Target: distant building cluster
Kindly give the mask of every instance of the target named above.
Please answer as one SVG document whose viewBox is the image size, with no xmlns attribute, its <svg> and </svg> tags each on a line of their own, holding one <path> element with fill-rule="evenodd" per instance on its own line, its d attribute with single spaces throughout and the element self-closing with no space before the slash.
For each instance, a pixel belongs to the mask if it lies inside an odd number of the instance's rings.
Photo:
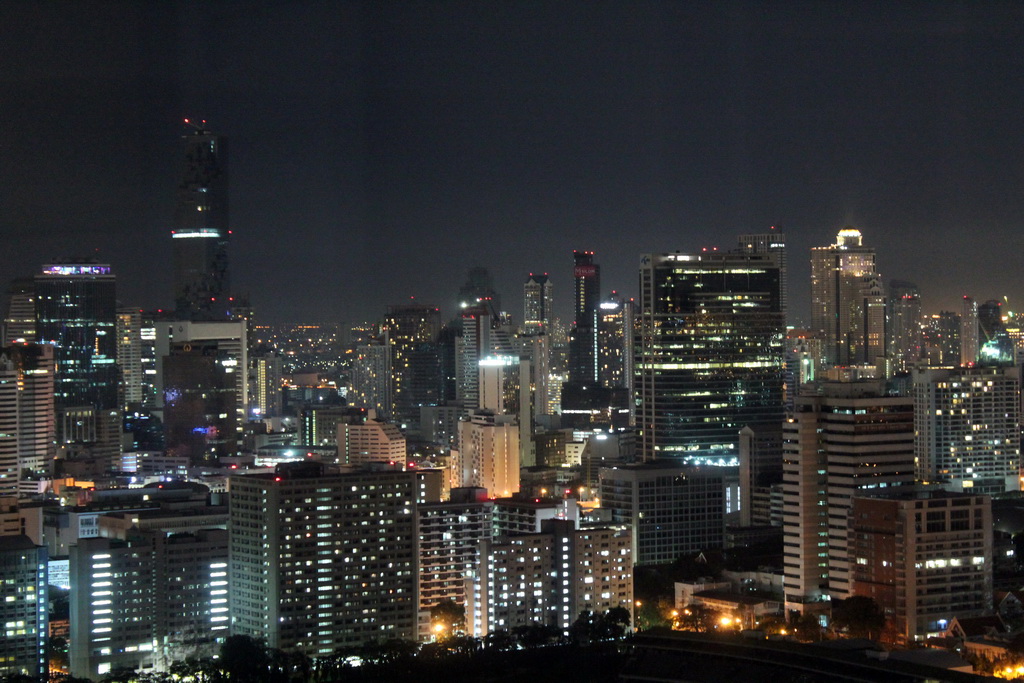
<svg viewBox="0 0 1024 683">
<path fill-rule="evenodd" d="M 869 596 L 906 643 L 945 633 L 952 622 L 990 614 L 1000 537 L 993 524 L 993 500 L 1021 494 L 1022 327 L 1003 301 L 964 299 L 961 310 L 925 314 L 914 283 L 883 279 L 859 229 L 844 227 L 831 245 L 811 249 L 810 327 L 790 327 L 786 235 L 776 229 L 738 236 L 735 248 L 638 254 L 638 298 L 602 288 L 600 260 L 593 250 L 566 254 L 565 272 L 526 274 L 521 319 L 506 310 L 486 268 L 471 268 L 451 318 L 436 304 L 396 303 L 365 325 L 258 325 L 251 305 L 230 288 L 227 142 L 202 125 L 183 136 L 184 163 L 169 244 L 174 257 L 173 310 L 120 305 L 111 266 L 86 259 L 61 259 L 11 283 L 0 360 L 0 672 L 40 677 L 53 668 L 96 681 L 117 670 L 168 671 L 175 661 L 214 654 L 228 635 L 245 635 L 314 657 L 393 638 L 424 642 L 441 637 L 430 613 L 448 602 L 464 612 L 464 633 L 476 637 L 538 624 L 567 632 L 582 614 L 634 609 L 634 569 L 735 547 L 775 547 L 777 562 L 749 579 L 773 597 L 738 599 L 728 583 L 685 589 L 684 603 L 736 609 L 742 617 L 811 615 L 827 622 L 833 602 Z M 555 283 L 572 277 L 573 321 L 554 316 Z M 67 640 L 67 661 L 50 661 L 46 643 L 59 634 Z M 68 592 L 63 612 L 48 602 L 54 590 Z"/>
</svg>

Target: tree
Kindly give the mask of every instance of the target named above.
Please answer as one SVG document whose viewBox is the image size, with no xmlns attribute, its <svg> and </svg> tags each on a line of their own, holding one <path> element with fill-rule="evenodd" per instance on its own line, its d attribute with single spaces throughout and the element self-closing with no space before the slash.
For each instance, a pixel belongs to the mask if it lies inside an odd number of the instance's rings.
<svg viewBox="0 0 1024 683">
<path fill-rule="evenodd" d="M 516 639 L 506 630 L 496 630 L 488 633 L 484 638 L 484 647 L 491 650 L 504 651 L 513 650 L 516 646 Z"/>
<path fill-rule="evenodd" d="M 835 628 L 845 630 L 850 637 L 878 638 L 885 624 L 885 617 L 876 602 L 871 598 L 864 596 L 853 596 L 844 600 L 834 601 L 832 605 L 832 621 Z"/>
<path fill-rule="evenodd" d="M 804 641 L 817 642 L 822 639 L 822 631 L 821 624 L 817 615 L 809 613 L 804 613 L 795 618 L 792 622 L 792 628 L 798 638 Z"/>
<path fill-rule="evenodd" d="M 231 681 L 239 681 L 252 682 L 266 680 L 270 659 L 266 646 L 260 641 L 245 635 L 234 635 L 228 637 L 221 647 L 220 665 Z"/>
<path fill-rule="evenodd" d="M 691 604 L 682 611 L 678 618 L 679 625 L 679 629 L 685 631 L 691 631 L 701 633 L 706 633 L 714 630 L 721 616 L 718 612 L 701 604 Z"/>
<path fill-rule="evenodd" d="M 431 626 L 438 640 L 465 631 L 465 607 L 447 598 L 437 603 L 430 608 L 430 614 Z"/>
</svg>

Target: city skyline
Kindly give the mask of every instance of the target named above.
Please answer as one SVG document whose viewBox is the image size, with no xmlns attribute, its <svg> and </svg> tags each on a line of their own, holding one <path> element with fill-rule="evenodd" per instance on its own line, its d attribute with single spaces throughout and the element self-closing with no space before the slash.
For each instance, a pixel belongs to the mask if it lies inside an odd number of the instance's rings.
<svg viewBox="0 0 1024 683">
<path fill-rule="evenodd" d="M 571 323 L 571 251 L 594 250 L 605 290 L 636 298 L 641 253 L 733 247 L 735 235 L 778 227 L 789 239 L 791 322 L 809 323 L 809 249 L 827 244 L 845 224 L 861 230 L 885 282 L 907 279 L 920 287 L 923 311 L 955 310 L 964 293 L 981 302 L 1022 291 L 1014 255 L 1020 251 L 1024 133 L 1014 124 L 1021 106 L 1020 5 L 992 2 L 977 10 L 950 3 L 815 5 L 621 3 L 594 7 L 588 3 L 452 4 L 311 3 L 246 8 L 236 4 L 31 4 L 0 7 L 5 69 L 0 81 L 5 142 L 0 169 L 0 223 L 11 244 L 0 259 L 9 282 L 63 256 L 89 255 L 113 266 L 122 305 L 173 308 L 171 239 L 184 117 L 198 117 L 231 141 L 232 289 L 249 294 L 259 322 L 376 320 L 411 296 L 451 314 L 459 286 L 472 266 L 488 267 L 508 311 L 519 317 L 522 285 L 530 272 L 550 273 L 557 315 Z"/>
</svg>

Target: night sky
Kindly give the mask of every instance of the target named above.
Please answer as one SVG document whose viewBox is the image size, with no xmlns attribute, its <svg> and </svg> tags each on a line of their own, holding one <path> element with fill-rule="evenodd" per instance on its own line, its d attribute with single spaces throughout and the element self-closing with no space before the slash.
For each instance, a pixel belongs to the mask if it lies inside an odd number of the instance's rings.
<svg viewBox="0 0 1024 683">
<path fill-rule="evenodd" d="M 357 322 L 381 317 L 387 304 L 415 298 L 450 309 L 471 265 L 490 268 L 508 311 L 521 318 L 522 283 L 530 271 L 551 273 L 559 312 L 569 316 L 573 248 L 594 250 L 603 269 L 603 288 L 635 296 L 640 253 L 734 246 L 736 234 L 777 227 L 789 235 L 791 299 L 796 317 L 808 315 L 809 247 L 830 244 L 840 226 L 860 227 L 884 277 L 918 282 L 926 313 L 956 307 L 960 295 L 1024 301 L 1024 34 L 1024 3 L 953 2 L 548 2 L 209 2 L 0 2 L 0 264 L 0 284 L 59 256 L 92 255 L 115 266 L 121 303 L 156 309 L 171 304 L 170 231 L 184 117 L 201 118 L 230 139 L 232 236 L 231 267 L 235 291 L 249 292 L 260 322 Z"/>
</svg>

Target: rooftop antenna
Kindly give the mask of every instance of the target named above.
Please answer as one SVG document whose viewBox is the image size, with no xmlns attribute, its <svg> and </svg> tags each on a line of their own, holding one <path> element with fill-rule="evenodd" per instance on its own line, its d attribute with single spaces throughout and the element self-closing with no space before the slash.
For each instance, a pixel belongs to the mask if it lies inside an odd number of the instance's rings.
<svg viewBox="0 0 1024 683">
<path fill-rule="evenodd" d="M 207 132 L 206 123 L 205 118 L 198 123 L 188 118 L 185 118 L 184 121 L 185 124 L 200 133 Z"/>
</svg>

